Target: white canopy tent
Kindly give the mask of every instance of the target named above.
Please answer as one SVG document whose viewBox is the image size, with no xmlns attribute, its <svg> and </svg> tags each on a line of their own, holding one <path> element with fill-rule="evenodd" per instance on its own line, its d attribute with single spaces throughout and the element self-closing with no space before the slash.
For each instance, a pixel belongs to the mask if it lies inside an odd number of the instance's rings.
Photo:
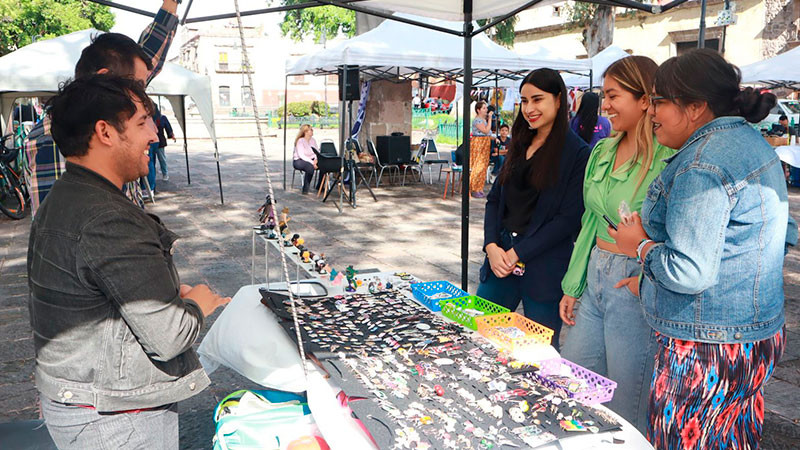
<svg viewBox="0 0 800 450">
<path fill-rule="evenodd" d="M 74 69 L 82 50 L 90 44 L 92 36 L 103 32 L 93 29 L 86 29 L 55 38 L 31 44 L 0 58 L 0 121 L 4 126 L 13 109 L 15 98 L 25 97 L 49 96 L 56 92 L 60 84 L 74 76 Z M 176 64 L 166 62 L 158 76 L 148 85 L 147 92 L 152 95 L 163 96 L 168 99 L 184 133 L 184 147 L 187 169 L 187 179 L 190 183 L 187 140 L 186 140 L 185 96 L 190 96 L 194 102 L 214 144 L 218 170 L 219 164 L 210 83 L 209 78 L 190 71 Z M 222 202 L 222 184 L 219 176 L 220 197 Z"/>
<path fill-rule="evenodd" d="M 609 66 L 618 60 L 626 57 L 630 55 L 621 48 L 613 45 L 601 51 L 590 59 L 593 73 L 591 83 L 591 87 L 597 87 L 602 86 L 604 73 Z M 565 85 L 572 87 L 585 88 L 589 88 L 589 78 L 572 75 L 568 75 L 564 77 Z"/>
<path fill-rule="evenodd" d="M 405 23 L 388 20 L 368 32 L 339 43 L 333 47 L 287 62 L 286 71 L 288 75 L 304 74 L 319 71 L 334 71 L 341 65 L 391 67 L 393 72 L 400 75 L 419 72 L 419 69 L 437 71 L 463 71 L 463 43 L 461 38 L 432 29 L 425 29 Z M 472 65 L 475 77 L 480 77 L 482 70 L 510 73 L 523 72 L 542 67 L 587 73 L 592 68 L 589 61 L 533 57 L 519 55 L 491 40 L 484 32 L 473 38 Z M 428 24 L 457 32 L 464 25 L 455 22 L 427 19 Z M 396 16 L 418 21 L 426 21 L 425 18 L 402 14 Z"/>
<path fill-rule="evenodd" d="M 777 55 L 773 57 L 747 65 L 741 67 L 742 77 L 742 82 L 749 84 L 758 84 L 765 85 L 769 87 L 776 87 L 800 85 L 800 46 L 793 49 Z"/>
</svg>

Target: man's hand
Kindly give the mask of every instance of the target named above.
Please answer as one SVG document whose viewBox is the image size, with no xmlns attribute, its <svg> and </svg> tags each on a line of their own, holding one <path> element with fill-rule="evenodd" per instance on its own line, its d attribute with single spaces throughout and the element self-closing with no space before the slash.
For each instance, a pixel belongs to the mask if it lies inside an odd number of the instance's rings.
<svg viewBox="0 0 800 450">
<path fill-rule="evenodd" d="M 212 292 L 208 286 L 203 284 L 200 284 L 193 287 L 188 285 L 181 285 L 180 293 L 182 298 L 189 298 L 199 305 L 204 316 L 206 317 L 213 313 L 217 308 L 230 302 L 232 298 L 228 297 L 222 297 Z"/>
<path fill-rule="evenodd" d="M 570 326 L 575 326 L 575 321 L 574 306 L 577 300 L 576 298 L 570 296 L 565 294 L 562 298 L 559 304 L 559 310 L 560 316 L 563 322 Z"/>
<path fill-rule="evenodd" d="M 495 275 L 499 278 L 505 278 L 510 274 L 515 264 L 508 261 L 507 253 L 494 243 L 486 245 L 486 251 L 488 259 L 489 259 L 490 267 Z"/>
<path fill-rule="evenodd" d="M 635 211 L 627 224 L 620 222 L 618 225 L 618 231 L 609 226 L 608 231 L 610 237 L 615 239 L 617 246 L 622 253 L 633 258 L 637 257 L 636 252 L 638 246 L 642 239 L 648 239 L 649 237 L 643 228 L 640 216 Z"/>
<path fill-rule="evenodd" d="M 173 143 L 176 143 L 177 141 L 178 140 L 174 137 L 172 137 Z"/>
</svg>

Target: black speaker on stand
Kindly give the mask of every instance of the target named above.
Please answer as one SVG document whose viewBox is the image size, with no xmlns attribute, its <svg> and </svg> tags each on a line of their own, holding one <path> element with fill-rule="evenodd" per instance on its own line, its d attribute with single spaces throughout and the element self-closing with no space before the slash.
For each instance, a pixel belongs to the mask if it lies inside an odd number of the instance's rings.
<svg viewBox="0 0 800 450">
<path fill-rule="evenodd" d="M 344 72 L 341 67 L 338 70 L 338 76 L 339 98 L 340 101 L 347 101 L 360 100 L 360 91 L 359 68 L 357 67 L 347 66 L 346 83 L 348 84 L 343 88 L 344 77 Z M 343 96 L 343 91 L 344 93 L 344 99 Z"/>
</svg>

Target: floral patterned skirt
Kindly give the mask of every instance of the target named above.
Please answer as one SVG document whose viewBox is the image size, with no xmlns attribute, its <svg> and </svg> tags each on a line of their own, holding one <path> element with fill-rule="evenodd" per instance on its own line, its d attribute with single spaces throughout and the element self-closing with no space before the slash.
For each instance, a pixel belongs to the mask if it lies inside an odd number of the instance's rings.
<svg viewBox="0 0 800 450">
<path fill-rule="evenodd" d="M 772 337 L 758 342 L 735 344 L 712 344 L 674 339 L 659 335 L 649 406 L 648 438 L 657 450 L 718 449 L 757 449 L 761 438 L 764 413 L 763 387 L 781 356 L 785 347 L 785 328 Z"/>
</svg>

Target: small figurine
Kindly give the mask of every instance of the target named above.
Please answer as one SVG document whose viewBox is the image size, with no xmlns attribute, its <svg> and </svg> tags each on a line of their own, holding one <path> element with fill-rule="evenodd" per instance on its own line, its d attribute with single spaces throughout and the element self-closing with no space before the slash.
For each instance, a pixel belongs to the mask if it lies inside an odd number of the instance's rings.
<svg viewBox="0 0 800 450">
<path fill-rule="evenodd" d="M 385 286 L 386 289 L 389 290 L 387 289 L 392 289 L 393 287 L 392 283 L 389 281 L 388 280 Z"/>
<path fill-rule="evenodd" d="M 375 282 L 370 282 L 368 285 L 368 291 L 372 294 L 376 294 L 378 291 Z"/>
<path fill-rule="evenodd" d="M 329 280 L 332 282 L 334 281 L 338 273 L 333 267 L 332 269 L 331 267 L 330 272 Z"/>
<path fill-rule="evenodd" d="M 334 286 L 338 286 L 341 285 L 344 278 L 344 275 L 340 272 L 336 274 L 336 275 L 332 281 L 332 285 Z"/>
<path fill-rule="evenodd" d="M 302 252 L 302 261 L 305 263 L 309 263 L 311 262 L 310 258 L 309 251 L 305 250 L 307 251 Z"/>
<path fill-rule="evenodd" d="M 327 268 L 328 266 L 326 262 L 324 253 L 319 255 L 315 261 L 315 270 L 320 274 L 326 274 L 327 272 Z"/>
<path fill-rule="evenodd" d="M 379 280 L 376 287 L 377 288 L 377 292 L 382 292 L 384 291 L 384 287 L 383 283 Z"/>
<path fill-rule="evenodd" d="M 279 224 L 279 229 L 281 233 L 285 238 L 288 233 L 288 223 L 290 219 L 288 215 L 289 211 L 289 207 L 284 207 L 281 212 Z"/>
<path fill-rule="evenodd" d="M 348 292 L 355 292 L 357 286 L 355 278 L 357 271 L 351 265 L 346 268 L 346 277 L 348 285 L 345 289 Z"/>
</svg>

